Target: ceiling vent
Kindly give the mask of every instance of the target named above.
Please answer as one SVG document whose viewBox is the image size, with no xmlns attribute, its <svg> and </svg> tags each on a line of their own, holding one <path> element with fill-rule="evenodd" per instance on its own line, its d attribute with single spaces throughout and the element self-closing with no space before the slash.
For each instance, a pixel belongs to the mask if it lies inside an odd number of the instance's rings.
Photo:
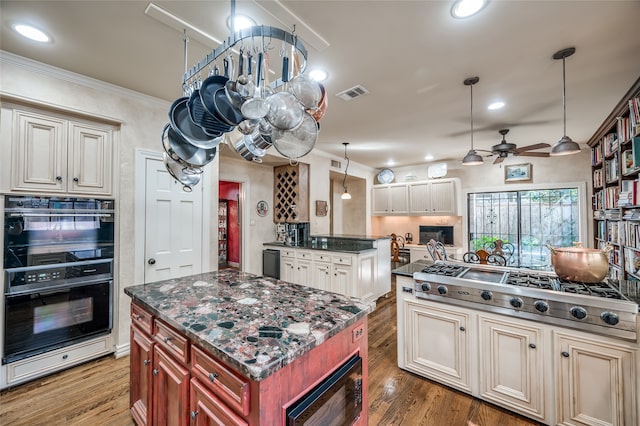
<svg viewBox="0 0 640 426">
<path fill-rule="evenodd" d="M 335 95 L 345 101 L 349 101 L 364 95 L 369 94 L 369 91 L 361 85 L 356 85 L 356 86 L 341 92 Z"/>
<path fill-rule="evenodd" d="M 341 162 L 336 160 L 331 160 L 331 167 L 337 168 L 340 169 L 341 167 Z"/>
</svg>

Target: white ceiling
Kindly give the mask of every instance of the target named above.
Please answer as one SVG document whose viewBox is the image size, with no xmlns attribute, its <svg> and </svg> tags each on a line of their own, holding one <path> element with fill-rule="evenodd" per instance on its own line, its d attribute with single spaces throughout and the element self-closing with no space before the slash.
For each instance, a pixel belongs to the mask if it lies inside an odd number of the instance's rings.
<svg viewBox="0 0 640 426">
<path fill-rule="evenodd" d="M 562 136 L 562 63 L 550 57 L 561 48 L 576 46 L 576 54 L 566 60 L 567 89 L 567 134 L 583 145 L 640 75 L 640 1 L 492 1 L 479 15 L 462 21 L 450 15 L 451 1 L 264 1 L 237 1 L 237 12 L 252 16 L 258 23 L 290 30 L 295 25 L 309 52 L 309 67 L 322 67 L 331 74 L 326 84 L 330 104 L 321 124 L 318 149 L 343 157 L 343 142 L 349 142 L 349 157 L 355 161 L 376 168 L 386 167 L 391 159 L 396 167 L 425 163 L 424 156 L 431 153 L 435 162 L 448 159 L 455 168 L 470 147 L 470 92 L 463 79 L 478 75 L 481 81 L 474 87 L 474 144 L 476 149 L 488 149 L 500 141 L 499 128 L 511 128 L 507 141 L 523 146 L 542 142 L 553 144 Z M 181 82 L 185 64 L 182 32 L 145 14 L 149 1 L 1 1 L 2 27 L 0 49 L 170 101 L 182 96 Z M 230 1 L 157 1 L 153 3 L 220 41 L 228 36 L 226 20 L 230 12 Z M 53 36 L 54 43 L 42 46 L 18 37 L 9 26 L 18 20 L 37 25 Z M 191 31 L 187 62 L 191 67 L 216 45 Z M 346 103 L 334 95 L 359 83 L 371 93 Z M 502 110 L 490 111 L 485 107 L 496 98 L 507 102 Z"/>
</svg>

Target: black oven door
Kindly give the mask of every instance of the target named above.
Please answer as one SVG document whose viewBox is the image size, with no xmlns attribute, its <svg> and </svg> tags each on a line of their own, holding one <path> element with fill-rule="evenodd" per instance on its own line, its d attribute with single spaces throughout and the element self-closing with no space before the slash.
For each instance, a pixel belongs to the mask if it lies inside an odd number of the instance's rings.
<svg viewBox="0 0 640 426">
<path fill-rule="evenodd" d="M 352 425 L 360 416 L 362 409 L 362 357 L 355 355 L 317 386 L 286 410 L 287 420 L 287 426 L 305 425 L 340 426 Z"/>
<path fill-rule="evenodd" d="M 109 333 L 112 327 L 112 307 L 113 287 L 112 280 L 104 280 L 62 288 L 5 296 L 4 347 L 3 364 L 12 362 L 47 351 L 72 344 L 97 335 Z"/>
</svg>

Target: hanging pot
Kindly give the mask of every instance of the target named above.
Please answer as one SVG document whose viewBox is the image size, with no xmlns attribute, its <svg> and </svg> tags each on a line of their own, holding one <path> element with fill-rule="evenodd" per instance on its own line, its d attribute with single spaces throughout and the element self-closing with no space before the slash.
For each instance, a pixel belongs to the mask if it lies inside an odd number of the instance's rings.
<svg viewBox="0 0 640 426">
<path fill-rule="evenodd" d="M 197 169 L 209 163 L 215 158 L 216 152 L 216 147 L 206 149 L 197 147 L 182 139 L 178 133 L 176 133 L 171 125 L 167 124 L 163 129 L 162 138 L 163 147 L 170 158 L 188 168 L 192 168 Z M 218 144 L 225 138 L 222 135 L 219 139 Z"/>
<path fill-rule="evenodd" d="M 233 127 L 223 123 L 216 119 L 213 115 L 209 114 L 203 105 L 200 96 L 200 90 L 196 89 L 191 95 L 187 104 L 191 120 L 208 134 L 215 137 L 219 136 L 226 132 L 231 130 Z"/>
<path fill-rule="evenodd" d="M 260 149 L 255 147 L 252 141 L 251 136 L 245 134 L 242 139 L 237 142 L 234 147 L 236 151 L 240 156 L 246 160 L 251 161 L 261 162 L 261 159 L 266 153 L 264 149 Z"/>
<path fill-rule="evenodd" d="M 318 105 L 315 110 L 307 110 L 313 117 L 316 121 L 320 121 L 320 120 L 324 115 L 326 111 L 327 107 L 328 101 L 325 88 L 322 84 L 318 83 L 321 89 L 322 95 Z"/>
<path fill-rule="evenodd" d="M 197 185 L 200 181 L 201 177 L 201 170 L 199 173 L 195 173 L 195 168 L 193 173 L 187 172 L 187 170 L 184 166 L 179 163 L 175 161 L 165 152 L 163 155 L 163 162 L 165 167 L 172 177 L 181 183 L 185 192 L 191 192 L 193 186 Z"/>
<path fill-rule="evenodd" d="M 555 273 L 562 279 L 587 283 L 600 283 L 607 275 L 609 266 L 608 255 L 613 249 L 612 245 L 608 245 L 603 249 L 582 248 L 578 242 L 576 246 L 572 247 L 554 248 L 548 244 L 545 246 L 551 251 L 551 260 Z"/>
</svg>

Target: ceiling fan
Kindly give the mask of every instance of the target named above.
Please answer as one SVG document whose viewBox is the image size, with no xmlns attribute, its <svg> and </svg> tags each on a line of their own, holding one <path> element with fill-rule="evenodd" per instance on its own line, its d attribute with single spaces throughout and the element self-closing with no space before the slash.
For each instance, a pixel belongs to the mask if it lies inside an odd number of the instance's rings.
<svg viewBox="0 0 640 426">
<path fill-rule="evenodd" d="M 543 148 L 547 148 L 552 146 L 546 143 L 539 143 L 518 148 L 516 144 L 510 143 L 506 141 L 506 136 L 510 129 L 502 129 L 498 131 L 501 136 L 502 134 L 502 142 L 491 147 L 491 155 L 498 155 L 493 164 L 501 163 L 509 154 L 519 156 L 544 157 L 548 157 L 551 155 L 547 152 L 532 152 L 532 151 Z"/>
</svg>

